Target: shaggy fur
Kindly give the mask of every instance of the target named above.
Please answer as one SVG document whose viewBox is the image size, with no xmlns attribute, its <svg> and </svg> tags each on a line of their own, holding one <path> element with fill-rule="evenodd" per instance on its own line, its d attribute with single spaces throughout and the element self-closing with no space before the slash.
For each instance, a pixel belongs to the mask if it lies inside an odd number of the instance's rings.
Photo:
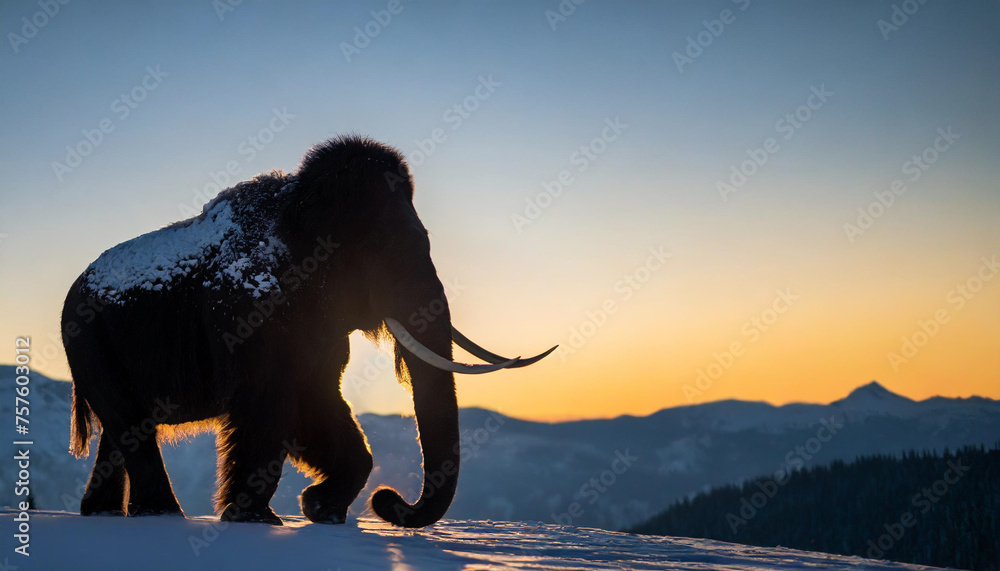
<svg viewBox="0 0 1000 571">
<path fill-rule="evenodd" d="M 349 357 L 348 334 L 360 329 L 373 338 L 383 335 L 385 316 L 406 323 L 432 301 L 446 299 L 430 258 L 428 236 L 412 205 L 413 184 L 401 155 L 393 149 L 362 137 L 341 137 L 311 148 L 294 176 L 272 171 L 222 192 L 200 215 L 112 248 L 87 269 L 70 288 L 62 313 L 63 339 L 74 382 L 72 451 L 87 456 L 90 436 L 98 425 L 101 431 L 96 460 L 81 506 L 81 514 L 182 514 L 161 459 L 158 442 L 210 427 L 218 432 L 217 510 L 224 520 L 281 523 L 269 506 L 286 457 L 315 480 L 300 496 L 302 512 L 314 522 L 340 523 L 365 483 L 374 463 L 365 438 L 340 391 L 340 379 Z M 371 500 L 375 514 L 399 526 L 418 527 L 438 521 L 450 505 L 457 481 L 459 454 L 458 420 L 453 375 L 428 366 L 401 347 L 395 348 L 398 373 L 410 378 L 424 459 L 425 479 L 421 498 L 411 506 L 392 489 L 379 489 Z M 419 341 L 444 357 L 451 357 L 450 314 L 446 309 L 425 331 L 412 331 Z M 175 243 L 190 249 L 188 234 L 219 228 L 218 238 L 180 254 L 156 248 Z"/>
</svg>

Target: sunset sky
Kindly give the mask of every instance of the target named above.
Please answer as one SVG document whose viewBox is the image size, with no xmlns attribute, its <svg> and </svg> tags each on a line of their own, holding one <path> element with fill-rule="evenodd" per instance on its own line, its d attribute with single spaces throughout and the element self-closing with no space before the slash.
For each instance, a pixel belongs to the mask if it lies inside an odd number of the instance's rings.
<svg viewBox="0 0 1000 571">
<path fill-rule="evenodd" d="M 1 362 L 13 362 L 15 336 L 32 335 L 34 368 L 58 379 L 70 378 L 58 335 L 59 312 L 68 286 L 91 261 L 115 244 L 188 216 L 219 189 L 271 169 L 294 171 L 308 147 L 336 133 L 358 132 L 396 146 L 411 160 L 418 212 L 431 234 L 432 256 L 446 286 L 456 327 L 497 354 L 529 356 L 558 343 L 564 349 L 532 367 L 458 379 L 460 405 L 488 407 L 521 418 L 551 420 L 648 414 L 665 407 L 724 399 L 829 402 L 872 380 L 917 400 L 935 395 L 1000 397 L 1000 264 L 1000 3 L 979 1 L 711 2 L 585 2 L 341 3 L 202 0 L 182 3 L 70 2 L 43 19 L 35 2 L 1 4 L 0 95 L 0 340 L 9 346 Z M 409 412 L 413 405 L 369 342 L 355 334 L 345 393 L 358 412 Z M 77 164 L 66 147 L 86 151 Z"/>
</svg>

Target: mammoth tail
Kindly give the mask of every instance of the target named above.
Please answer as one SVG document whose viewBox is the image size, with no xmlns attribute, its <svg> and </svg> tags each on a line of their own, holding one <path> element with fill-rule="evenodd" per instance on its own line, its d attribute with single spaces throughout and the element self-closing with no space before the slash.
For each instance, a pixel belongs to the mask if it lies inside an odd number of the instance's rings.
<svg viewBox="0 0 1000 571">
<path fill-rule="evenodd" d="M 89 454 L 89 446 L 93 419 L 93 415 L 90 407 L 86 400 L 80 396 L 74 382 L 73 393 L 72 416 L 70 443 L 70 452 L 78 458 L 86 458 Z"/>
</svg>

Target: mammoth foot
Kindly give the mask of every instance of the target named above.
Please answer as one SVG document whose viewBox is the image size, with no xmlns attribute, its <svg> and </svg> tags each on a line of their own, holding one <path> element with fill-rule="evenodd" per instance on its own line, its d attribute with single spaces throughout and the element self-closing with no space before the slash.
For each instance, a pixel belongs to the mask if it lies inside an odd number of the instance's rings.
<svg viewBox="0 0 1000 571">
<path fill-rule="evenodd" d="M 123 491 L 119 488 L 114 490 L 103 489 L 99 490 L 88 489 L 81 499 L 80 506 L 80 512 L 82 516 L 126 516 L 125 511 L 123 506 L 125 502 Z"/>
<path fill-rule="evenodd" d="M 130 506 L 127 515 L 129 517 L 140 517 L 166 515 L 184 517 L 184 515 L 180 508 L 162 508 L 146 507 L 134 508 Z"/>
<path fill-rule="evenodd" d="M 284 525 L 282 521 L 269 506 L 262 509 L 252 509 L 254 508 L 241 509 L 237 504 L 230 504 L 227 508 L 223 510 L 220 516 L 220 520 L 231 522 L 258 523 L 265 523 L 278 526 Z"/>
<path fill-rule="evenodd" d="M 140 503 L 130 503 L 127 508 L 127 517 L 138 517 L 167 515 L 185 517 L 179 505 L 171 497 L 170 501 L 164 500 L 160 502 Z"/>
<path fill-rule="evenodd" d="M 324 495 L 322 489 L 315 485 L 306 488 L 299 498 L 302 512 L 309 520 L 315 523 L 334 524 L 341 524 L 346 523 L 348 507 L 341 502 L 337 502 Z"/>
<path fill-rule="evenodd" d="M 95 498 L 94 495 L 85 495 L 81 501 L 80 512 L 81 516 L 126 516 L 123 506 L 123 500 L 121 497 L 113 498 Z"/>
<path fill-rule="evenodd" d="M 96 516 L 117 517 L 121 517 L 125 516 L 125 512 L 121 509 L 93 510 L 89 510 L 81 509 L 81 516 Z"/>
</svg>

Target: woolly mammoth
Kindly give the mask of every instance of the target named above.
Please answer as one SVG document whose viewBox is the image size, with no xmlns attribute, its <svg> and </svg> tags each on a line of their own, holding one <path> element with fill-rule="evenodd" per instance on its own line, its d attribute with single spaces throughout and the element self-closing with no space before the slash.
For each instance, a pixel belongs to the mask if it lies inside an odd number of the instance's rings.
<svg viewBox="0 0 1000 571">
<path fill-rule="evenodd" d="M 314 522 L 341 523 L 366 482 L 374 463 L 366 439 L 340 392 L 340 379 L 349 357 L 348 335 L 355 330 L 393 343 L 397 378 L 411 387 L 425 475 L 420 498 L 410 505 L 392 488 L 377 489 L 370 501 L 373 511 L 387 522 L 409 528 L 429 525 L 444 516 L 455 494 L 460 459 L 458 413 L 453 373 L 480 373 L 531 364 L 553 350 L 529 359 L 505 358 L 479 347 L 452 327 L 447 300 L 430 257 L 428 235 L 414 209 L 412 180 L 401 156 L 395 150 L 368 139 L 349 137 L 332 139 L 309 150 L 296 174 L 267 173 L 222 192 L 198 215 L 109 248 L 76 279 L 67 296 L 62 315 L 63 339 L 73 378 L 72 452 L 86 457 L 92 429 L 101 428 L 95 464 L 81 502 L 81 513 L 122 515 L 181 514 L 161 458 L 158 441 L 211 427 L 218 432 L 218 485 L 215 507 L 223 520 L 282 523 L 269 506 L 286 457 L 315 480 L 300 496 L 301 512 Z M 452 341 L 487 363 L 470 365 L 452 362 Z"/>
</svg>

